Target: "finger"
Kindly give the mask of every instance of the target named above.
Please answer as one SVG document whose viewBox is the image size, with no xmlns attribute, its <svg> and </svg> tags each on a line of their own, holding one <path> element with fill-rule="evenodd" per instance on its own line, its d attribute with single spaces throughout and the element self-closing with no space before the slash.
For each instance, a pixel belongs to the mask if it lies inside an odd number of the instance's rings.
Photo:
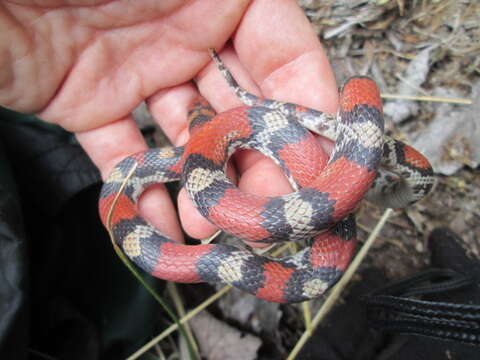
<svg viewBox="0 0 480 360">
<path fill-rule="evenodd" d="M 272 175 L 274 179 L 279 179 L 278 183 L 276 182 L 266 184 L 263 177 L 258 185 L 263 189 L 268 189 L 267 193 L 260 190 L 257 195 L 279 195 L 291 191 L 291 187 L 286 179 L 276 165 L 269 159 L 258 151 L 243 150 L 235 153 L 236 166 L 237 170 L 242 174 L 253 166 L 259 166 L 259 175 L 265 174 Z M 200 91 L 215 108 L 219 112 L 238 106 L 244 105 L 229 87 L 222 75 L 213 62 L 200 72 L 196 79 Z M 262 96 L 261 91 L 246 69 L 241 63 L 238 57 L 231 46 L 226 46 L 220 53 L 222 60 L 242 88 L 258 96 Z M 251 192 L 257 194 L 257 187 L 252 187 Z"/>
<path fill-rule="evenodd" d="M 170 140 L 176 146 L 180 146 L 185 144 L 189 137 L 187 120 L 189 107 L 200 95 L 195 86 L 191 83 L 186 83 L 181 85 L 160 91 L 147 100 L 147 105 L 152 115 Z M 187 195 L 186 191 L 182 187 L 177 200 L 178 212 L 184 231 L 191 237 L 199 239 L 207 238 L 216 232 L 218 228 L 203 217 L 190 200 Z M 227 176 L 232 180 L 236 178 L 234 168 L 230 163 L 227 169 Z"/>
<path fill-rule="evenodd" d="M 259 172 L 254 171 L 252 178 L 254 180 L 246 186 L 243 186 L 241 179 L 240 186 L 242 189 L 254 194 L 275 196 L 293 191 L 286 178 L 275 164 L 269 159 L 258 151 L 246 150 L 242 150 L 235 153 L 235 161 L 237 170 L 244 176 L 249 176 L 248 172 L 252 167 Z M 219 112 L 238 106 L 242 105 L 242 103 L 230 88 L 220 72 L 213 62 L 212 62 L 200 72 L 196 79 L 200 91 Z M 238 57 L 231 46 L 226 46 L 220 53 L 222 60 L 242 88 L 258 96 L 262 96 L 261 91 L 246 69 L 241 63 Z M 265 176 L 267 176 L 274 181 L 265 182 Z"/>
<path fill-rule="evenodd" d="M 174 146 L 180 146 L 185 144 L 189 138 L 187 118 L 188 114 L 188 108 L 197 97 L 198 99 L 199 93 L 193 84 L 189 82 L 181 85 L 160 90 L 151 97 L 147 99 L 147 107 L 157 123 Z"/>
<path fill-rule="evenodd" d="M 106 179 L 114 166 L 126 157 L 131 155 L 140 151 L 146 150 L 147 146 L 133 118 L 129 116 L 95 129 L 77 133 L 76 137 L 91 159 L 100 170 L 103 179 Z M 138 206 L 141 217 L 142 216 L 164 234 L 179 242 L 183 241 L 183 238 L 174 207 L 167 191 L 163 185 L 157 185 L 145 191 L 140 200 Z M 157 215 L 162 213 L 162 217 Z"/>
<path fill-rule="evenodd" d="M 180 146 L 185 144 L 189 137 L 187 119 L 188 108 L 194 100 L 198 98 L 199 94 L 194 85 L 190 83 L 186 83 L 178 86 L 162 90 L 147 100 L 147 105 L 152 115 L 170 140 L 175 146 Z M 217 231 L 216 227 L 205 219 L 197 210 L 188 198 L 184 189 L 181 189 L 177 202 L 179 215 L 183 228 L 188 235 L 194 238 L 202 238 L 207 237 Z"/>
<path fill-rule="evenodd" d="M 233 42 L 235 50 L 241 62 L 253 79 L 259 86 L 263 95 L 269 98 L 292 102 L 327 112 L 334 113 L 338 106 L 337 86 L 327 57 L 311 25 L 300 8 L 294 0 L 281 0 L 273 2 L 266 0 L 258 0 L 252 3 L 239 26 Z"/>
</svg>

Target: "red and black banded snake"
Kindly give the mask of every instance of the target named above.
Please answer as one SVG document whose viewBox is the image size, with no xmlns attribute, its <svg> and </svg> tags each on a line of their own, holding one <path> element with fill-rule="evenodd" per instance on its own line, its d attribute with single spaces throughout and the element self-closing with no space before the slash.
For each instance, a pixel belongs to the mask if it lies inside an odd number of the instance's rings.
<svg viewBox="0 0 480 360">
<path fill-rule="evenodd" d="M 213 50 L 211 55 L 230 86 L 245 105 L 217 114 L 204 99 L 200 99 L 192 105 L 189 114 L 191 138 L 184 147 L 151 149 L 128 157 L 116 166 L 102 188 L 99 205 L 101 219 L 128 257 L 141 268 L 158 278 L 178 282 L 225 282 L 265 300 L 286 303 L 299 302 L 320 296 L 338 280 L 350 262 L 356 244 L 355 223 L 352 212 L 364 197 L 384 207 L 403 207 L 424 197 L 433 187 L 435 180 L 430 163 L 412 147 L 385 136 L 381 100 L 376 84 L 367 77 L 352 77 L 342 88 L 338 114 L 334 116 L 294 104 L 259 98 L 241 89 Z M 298 253 L 280 259 L 260 256 L 250 251 L 223 244 L 186 245 L 175 242 L 146 222 L 138 213 L 136 203 L 143 191 L 151 184 L 182 180 L 190 198 L 203 216 L 226 232 L 245 240 L 263 243 L 307 239 L 308 245 Z M 226 163 L 233 152 L 240 148 L 258 150 L 276 162 L 296 191 L 283 196 L 263 197 L 243 192 L 229 181 L 225 173 Z M 329 160 L 317 141 L 307 128 L 336 140 Z"/>
</svg>

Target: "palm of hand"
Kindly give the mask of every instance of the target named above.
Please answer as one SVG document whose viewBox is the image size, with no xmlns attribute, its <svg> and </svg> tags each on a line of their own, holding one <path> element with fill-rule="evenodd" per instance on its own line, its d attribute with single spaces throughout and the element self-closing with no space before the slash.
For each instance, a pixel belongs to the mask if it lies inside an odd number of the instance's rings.
<svg viewBox="0 0 480 360">
<path fill-rule="evenodd" d="M 138 0 L 134 2 L 114 1 L 96 1 L 94 5 L 86 6 L 93 1 L 77 0 L 75 5 L 63 6 L 53 6 L 51 2 L 64 3 L 60 1 L 45 1 L 50 7 L 28 6 L 29 1 L 18 1 L 4 5 L 10 10 L 10 14 L 5 12 L 8 22 L 4 23 L 3 36 L 16 44 L 10 55 L 14 59 L 10 78 L 3 79 L 0 89 L 0 103 L 19 111 L 39 113 L 43 119 L 56 123 L 71 131 L 79 132 L 89 130 L 126 116 L 142 101 L 160 89 L 174 86 L 192 79 L 209 60 L 204 51 L 210 46 L 225 42 L 236 27 L 248 2 L 244 1 L 241 7 L 238 3 L 212 4 L 208 2 L 160 1 Z M 23 88 L 25 83 L 30 83 L 27 89 Z M 15 22 L 13 16 L 22 21 Z"/>
</svg>

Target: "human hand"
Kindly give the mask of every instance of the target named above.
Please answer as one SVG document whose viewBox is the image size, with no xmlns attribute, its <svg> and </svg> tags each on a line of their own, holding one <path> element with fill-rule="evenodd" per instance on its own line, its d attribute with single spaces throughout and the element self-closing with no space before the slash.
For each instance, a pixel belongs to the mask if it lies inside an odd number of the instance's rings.
<svg viewBox="0 0 480 360">
<path fill-rule="evenodd" d="M 71 0 L 67 6 L 60 0 L 17 0 L 2 2 L 0 9 L 0 105 L 19 111 L 37 113 L 43 120 L 55 123 L 76 134 L 79 141 L 105 178 L 121 159 L 148 148 L 131 115 L 134 108 L 145 99 L 151 113 L 175 146 L 184 144 L 188 138 L 186 118 L 188 104 L 201 93 L 219 113 L 240 104 L 210 60 L 207 48 L 221 49 L 227 41 L 232 40 L 220 55 L 242 87 L 253 93 L 269 98 L 292 102 L 333 113 L 337 106 L 336 85 L 324 51 L 303 13 L 294 0 L 216 1 L 211 0 L 127 1 Z M 279 169 L 270 161 L 256 152 L 243 151 L 235 155 L 236 171 L 240 174 L 239 187 L 249 192 L 261 195 L 277 195 L 290 192 L 291 188 Z M 163 185 L 158 185 L 146 191 L 139 204 L 141 214 L 162 232 L 180 242 L 182 235 L 173 205 Z M 199 214 L 182 189 L 178 200 L 179 214 L 184 230 L 193 238 L 206 238 L 217 229 Z"/>
</svg>

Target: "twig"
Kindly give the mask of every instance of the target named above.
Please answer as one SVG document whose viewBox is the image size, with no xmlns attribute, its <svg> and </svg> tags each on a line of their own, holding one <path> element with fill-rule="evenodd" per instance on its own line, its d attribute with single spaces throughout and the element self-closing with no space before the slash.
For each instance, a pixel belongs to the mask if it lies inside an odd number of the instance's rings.
<svg viewBox="0 0 480 360">
<path fill-rule="evenodd" d="M 221 232 L 221 230 L 218 230 L 218 231 L 214 233 L 214 234 L 209 237 L 205 239 L 201 240 L 201 243 L 205 245 L 206 244 L 210 244 Z"/>
<path fill-rule="evenodd" d="M 310 301 L 306 301 L 302 303 L 302 307 L 304 318 L 305 328 L 307 333 L 311 336 L 313 332 L 312 319 L 310 305 L 311 302 Z"/>
<path fill-rule="evenodd" d="M 176 283 L 168 281 L 167 284 L 167 290 L 175 306 L 177 313 L 183 318 L 186 314 L 185 308 L 180 295 L 177 288 Z M 191 329 L 187 322 L 185 325 L 185 330 L 197 358 L 200 359 L 200 355 L 199 350 Z"/>
<path fill-rule="evenodd" d="M 431 96 L 413 96 L 409 95 L 389 94 L 381 94 L 381 97 L 387 99 L 401 99 L 406 100 L 427 101 L 434 102 L 453 103 L 458 104 L 469 105 L 473 104 L 473 101 L 469 99 L 457 99 L 441 97 Z"/>
</svg>

